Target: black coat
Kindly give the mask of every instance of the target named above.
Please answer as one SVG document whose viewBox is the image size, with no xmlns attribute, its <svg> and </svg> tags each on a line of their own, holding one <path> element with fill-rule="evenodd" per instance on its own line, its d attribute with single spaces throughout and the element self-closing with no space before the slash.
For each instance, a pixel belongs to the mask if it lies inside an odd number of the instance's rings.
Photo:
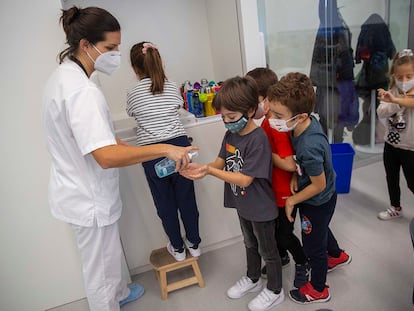
<svg viewBox="0 0 414 311">
<path fill-rule="evenodd" d="M 364 62 L 362 68 L 357 80 L 357 87 L 360 89 L 365 89 L 367 90 L 376 89 L 380 87 L 387 87 L 389 82 L 388 72 L 389 70 L 388 59 L 392 59 L 396 51 L 388 27 L 382 18 L 377 14 L 372 14 L 362 25 L 356 49 L 355 58 L 356 63 Z"/>
<path fill-rule="evenodd" d="M 354 78 L 353 70 L 354 66 L 353 59 L 353 51 L 348 41 L 351 35 L 348 28 L 343 27 L 326 36 L 324 34 L 316 36 L 312 59 L 310 78 L 315 86 L 335 86 L 337 80 L 353 80 Z"/>
<path fill-rule="evenodd" d="M 346 24 L 339 12 L 337 6 L 336 1 L 328 1 L 328 7 L 325 8 L 325 1 L 319 1 L 319 12 L 320 24 L 316 35 L 312 58 L 310 77 L 314 85 L 323 87 L 328 86 L 335 87 L 337 80 L 354 80 L 353 70 L 354 66 L 353 57 L 353 51 L 351 47 L 351 33 L 349 28 Z"/>
</svg>

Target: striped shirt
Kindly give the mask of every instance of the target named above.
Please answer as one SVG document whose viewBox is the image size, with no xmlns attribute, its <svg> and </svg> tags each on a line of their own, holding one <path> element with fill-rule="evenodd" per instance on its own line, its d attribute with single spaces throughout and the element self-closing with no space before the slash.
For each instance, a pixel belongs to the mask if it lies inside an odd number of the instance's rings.
<svg viewBox="0 0 414 311">
<path fill-rule="evenodd" d="M 135 118 L 137 122 L 137 145 L 145 145 L 157 143 L 184 135 L 187 135 L 179 118 L 178 110 L 183 104 L 183 99 L 179 94 L 177 86 L 173 82 L 165 81 L 163 93 L 159 94 L 153 95 L 151 91 L 151 80 L 148 78 L 144 78 L 137 83 L 127 94 L 127 105 L 126 110 L 128 115 Z"/>
</svg>

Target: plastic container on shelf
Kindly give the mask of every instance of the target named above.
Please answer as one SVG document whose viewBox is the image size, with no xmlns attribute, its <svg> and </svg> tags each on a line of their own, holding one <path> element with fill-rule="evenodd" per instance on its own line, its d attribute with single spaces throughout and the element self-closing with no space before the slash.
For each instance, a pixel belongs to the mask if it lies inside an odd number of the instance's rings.
<svg viewBox="0 0 414 311">
<path fill-rule="evenodd" d="M 204 107 L 203 103 L 199 100 L 199 91 L 193 91 L 192 102 L 192 106 L 193 110 L 191 112 L 197 117 L 195 118 L 200 118 L 205 116 L 204 111 Z"/>
<path fill-rule="evenodd" d="M 335 143 L 331 144 L 332 160 L 333 167 L 336 173 L 336 187 L 337 193 L 349 193 L 352 173 L 352 169 L 355 152 L 351 145 L 348 143 Z"/>
<path fill-rule="evenodd" d="M 214 97 L 214 93 L 211 92 L 207 94 L 207 99 L 205 103 L 204 102 L 205 111 L 205 115 L 208 116 L 212 116 L 216 114 L 216 112 L 214 108 L 212 106 L 212 102 Z"/>
<path fill-rule="evenodd" d="M 194 113 L 192 99 L 193 95 L 193 91 L 194 90 L 190 89 L 186 91 L 186 96 L 187 110 L 192 113 Z"/>
</svg>

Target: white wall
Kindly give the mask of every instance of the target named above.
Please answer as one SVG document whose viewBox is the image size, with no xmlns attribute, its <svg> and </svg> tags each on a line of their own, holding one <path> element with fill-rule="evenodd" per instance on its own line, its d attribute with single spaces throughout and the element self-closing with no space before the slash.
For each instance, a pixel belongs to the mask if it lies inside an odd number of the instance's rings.
<svg viewBox="0 0 414 311">
<path fill-rule="evenodd" d="M 220 81 L 237 74 L 242 74 L 239 38 L 237 28 L 237 18 L 235 8 L 235 0 L 223 2 L 216 0 L 187 0 L 173 1 L 157 0 L 145 1 L 125 0 L 121 1 L 101 0 L 66 0 L 64 5 L 97 6 L 107 9 L 120 21 L 122 32 L 121 52 L 123 57 L 121 67 L 110 79 L 104 75 L 100 75 L 101 82 L 112 112 L 116 114 L 124 114 L 125 106 L 126 90 L 135 83 L 135 77 L 130 67 L 129 52 L 133 44 L 143 41 L 150 41 L 157 44 L 165 65 L 167 77 L 179 85 L 186 80 L 199 81 L 202 77 L 211 80 Z"/>
<path fill-rule="evenodd" d="M 197 0 L 165 1 L 161 0 L 141 1 L 128 0 L 118 1 L 103 0 L 95 1 L 81 1 L 90 5 L 96 5 L 107 9 L 117 17 L 121 24 L 122 34 L 121 52 L 123 56 L 121 69 L 115 73 L 114 77 L 108 78 L 102 74 L 102 82 L 104 89 L 112 91 L 105 91 L 112 113 L 120 113 L 125 111 L 126 90 L 135 83 L 135 77 L 130 67 L 129 56 L 129 51 L 133 44 L 143 41 L 151 41 L 158 45 L 160 53 L 164 61 L 167 77 L 179 85 L 186 80 L 197 81 L 201 78 L 215 79 L 213 69 L 207 20 L 205 12 L 205 0 Z"/>
<path fill-rule="evenodd" d="M 241 47 L 243 63 L 243 72 L 245 73 L 257 67 L 265 67 L 266 65 L 265 53 L 262 38 L 259 33 L 258 11 L 257 0 L 237 0 L 238 5 L 239 23 L 239 28 L 241 35 Z"/>
<path fill-rule="evenodd" d="M 242 69 L 242 62 L 240 37 L 237 12 L 236 0 L 228 0 L 224 1 L 220 0 L 206 0 L 206 8 L 211 49 L 214 71 L 216 79 L 216 82 L 225 80 L 230 77 L 243 74 Z"/>
</svg>

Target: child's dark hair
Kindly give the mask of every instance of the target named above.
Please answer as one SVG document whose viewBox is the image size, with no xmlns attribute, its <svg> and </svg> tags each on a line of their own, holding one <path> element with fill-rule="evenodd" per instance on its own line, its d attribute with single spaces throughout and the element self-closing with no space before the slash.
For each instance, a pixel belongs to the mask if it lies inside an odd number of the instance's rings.
<svg viewBox="0 0 414 311">
<path fill-rule="evenodd" d="M 262 67 L 258 67 L 248 72 L 246 75 L 251 77 L 256 81 L 258 89 L 258 95 L 261 96 L 266 97 L 267 95 L 267 91 L 269 87 L 277 82 L 278 82 L 278 78 L 275 72 L 272 70 L 268 68 Z"/>
<path fill-rule="evenodd" d="M 164 71 L 162 60 L 157 47 L 153 44 L 147 41 L 143 41 L 134 45 L 130 51 L 130 58 L 131 64 L 136 74 L 138 74 L 140 78 L 150 78 L 152 82 L 151 87 L 151 91 L 154 95 L 162 93 L 164 89 L 164 83 L 167 78 Z"/>
<path fill-rule="evenodd" d="M 85 39 L 92 44 L 105 40 L 105 32 L 115 32 L 120 31 L 120 25 L 116 18 L 107 11 L 101 8 L 95 7 L 79 8 L 74 6 L 66 10 L 62 10 L 62 14 L 60 18 L 60 23 L 62 24 L 66 37 L 66 43 L 70 46 L 59 53 L 58 57 L 61 64 L 66 57 L 71 57 L 79 47 L 80 40 Z"/>
<path fill-rule="evenodd" d="M 393 88 L 395 85 L 395 80 L 394 75 L 396 71 L 397 67 L 402 66 L 400 65 L 411 64 L 414 70 L 414 58 L 413 53 L 412 51 L 407 49 L 396 53 L 393 58 L 392 63 L 390 70 L 391 81 L 390 84 L 390 88 Z"/>
<path fill-rule="evenodd" d="M 253 78 L 247 76 L 245 77 L 236 76 L 232 78 L 225 80 L 220 89 L 215 96 L 212 104 L 215 109 L 219 111 L 223 107 L 231 111 L 235 111 L 240 112 L 245 116 L 247 116 L 249 112 L 256 111 L 258 104 L 258 94 L 257 85 Z"/>
<path fill-rule="evenodd" d="M 269 88 L 267 95 L 268 101 L 273 101 L 275 100 L 288 107 L 294 116 L 295 115 L 302 113 L 310 114 L 314 109 L 316 98 L 312 82 L 306 75 L 298 72 L 290 73 L 281 78 L 281 80 Z"/>
</svg>

